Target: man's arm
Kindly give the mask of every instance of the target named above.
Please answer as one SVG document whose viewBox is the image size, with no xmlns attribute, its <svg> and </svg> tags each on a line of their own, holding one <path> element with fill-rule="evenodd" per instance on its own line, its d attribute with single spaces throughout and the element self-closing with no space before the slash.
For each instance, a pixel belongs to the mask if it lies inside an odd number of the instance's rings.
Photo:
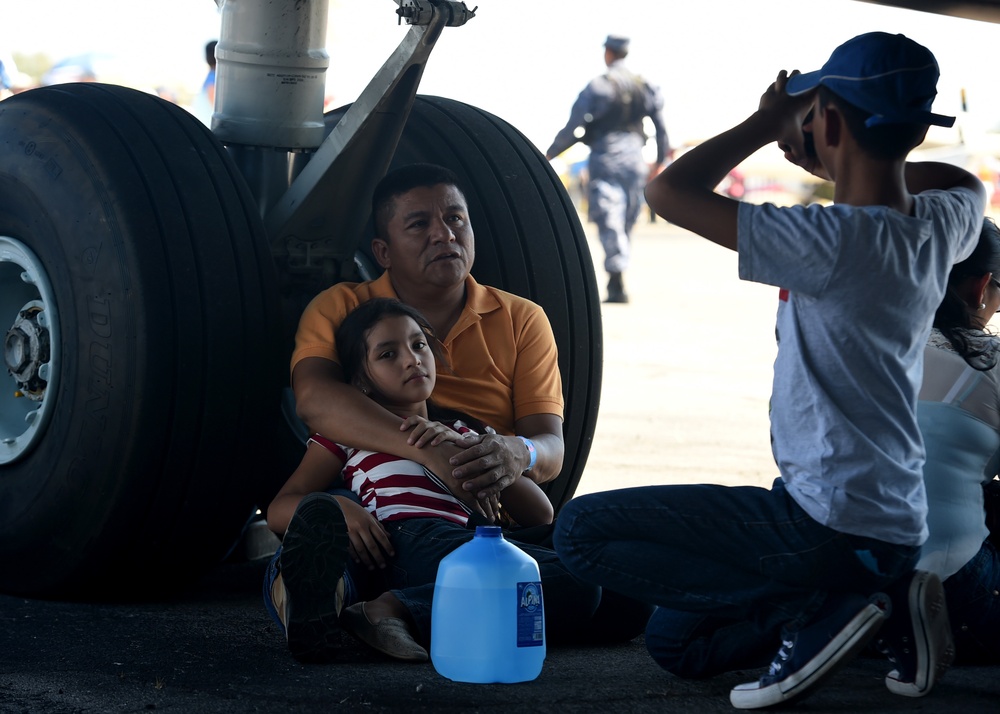
<svg viewBox="0 0 1000 714">
<path fill-rule="evenodd" d="M 526 476 L 538 484 L 558 477 L 561 470 L 565 449 L 562 432 L 563 397 L 561 377 L 558 364 L 558 351 L 551 325 L 541 307 L 529 301 L 518 299 L 512 303 L 511 318 L 515 324 L 513 332 L 519 336 L 513 346 L 504 343 L 490 346 L 490 352 L 496 349 L 513 350 L 516 356 L 513 371 L 510 375 L 515 422 L 498 426 L 509 435 L 487 435 L 467 452 L 451 459 L 456 466 L 456 476 L 468 480 L 464 487 L 475 493 L 498 493 L 522 475 L 530 462 L 530 455 L 525 443 L 514 435 L 520 435 L 532 441 L 536 451 L 536 462 Z"/>
<path fill-rule="evenodd" d="M 587 122 L 587 115 L 593 113 L 593 94 L 590 84 L 579 95 L 571 109 L 570 116 L 565 126 L 558 132 L 551 145 L 546 152 L 546 157 L 549 161 L 562 153 L 578 142 L 582 138 L 582 130 Z M 578 129 L 581 133 L 577 134 Z"/>
<path fill-rule="evenodd" d="M 462 451 L 462 447 L 453 442 L 419 448 L 409 443 L 411 432 L 401 430 L 402 419 L 383 408 L 354 387 L 344 382 L 342 370 L 338 364 L 327 359 L 309 356 L 295 364 L 292 375 L 292 382 L 298 416 L 310 429 L 334 441 L 365 450 L 391 454 L 417 462 L 439 476 L 455 495 L 476 511 L 486 515 L 475 495 L 464 489 L 456 479 L 449 458 Z"/>
<path fill-rule="evenodd" d="M 515 423 L 517 434 L 532 440 L 537 456 L 535 465 L 525 475 L 537 484 L 541 484 L 553 480 L 561 473 L 565 452 L 565 444 L 563 436 L 562 421 L 558 416 L 550 414 L 535 414 L 518 419 Z M 523 441 L 517 440 L 524 448 Z"/>
<path fill-rule="evenodd" d="M 457 467 L 453 472 L 459 480 L 466 479 L 461 487 L 482 500 L 493 494 L 498 494 L 520 478 L 529 478 L 537 484 L 552 480 L 558 476 L 562 468 L 565 446 L 562 434 L 562 421 L 558 416 L 550 414 L 539 414 L 525 417 L 516 421 L 515 426 L 518 435 L 528 438 L 535 448 L 536 461 L 531 470 L 526 472 L 531 460 L 531 454 L 526 444 L 518 436 L 490 435 L 483 436 L 479 443 L 452 457 L 451 464 Z"/>
<path fill-rule="evenodd" d="M 310 429 L 336 442 L 367 450 L 389 453 L 405 458 L 412 458 L 419 450 L 407 443 L 408 435 L 399 429 L 402 419 L 383 408 L 351 385 L 344 382 L 342 370 L 337 363 L 318 357 L 307 357 L 298 362 L 293 369 L 292 382 L 298 416 Z"/>
<path fill-rule="evenodd" d="M 654 127 L 654 137 L 656 145 L 656 157 L 652 171 L 653 177 L 659 174 L 667 160 L 673 158 L 673 150 L 670 145 L 663 113 L 664 100 L 658 86 L 647 84 L 650 97 L 651 110 L 648 115 Z"/>
<path fill-rule="evenodd" d="M 419 448 L 409 443 L 411 432 L 401 430 L 402 419 L 379 405 L 354 387 L 344 382 L 340 365 L 324 358 L 308 357 L 297 363 L 293 371 L 293 385 L 298 416 L 311 430 L 339 443 L 348 444 L 356 448 L 390 454 L 415 461 L 429 468 L 441 477 L 451 476 L 451 469 L 447 459 L 461 450 L 452 442 Z"/>
<path fill-rule="evenodd" d="M 739 202 L 716 193 L 715 189 L 733 168 L 762 146 L 776 140 L 785 149 L 788 159 L 795 161 L 788 146 L 802 146 L 802 123 L 812 101 L 812 95 L 791 98 L 785 91 L 786 73 L 782 72 L 762 97 L 758 110 L 742 123 L 708 140 L 681 156 L 646 186 L 646 200 L 656 213 L 669 221 L 733 250 L 737 248 L 737 215 Z"/>
</svg>

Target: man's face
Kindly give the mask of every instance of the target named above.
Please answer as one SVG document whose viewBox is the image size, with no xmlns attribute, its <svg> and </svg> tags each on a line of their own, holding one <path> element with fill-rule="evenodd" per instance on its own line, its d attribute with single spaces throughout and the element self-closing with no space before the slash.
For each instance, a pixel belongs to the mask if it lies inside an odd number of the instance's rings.
<svg viewBox="0 0 1000 714">
<path fill-rule="evenodd" d="M 394 201 L 394 212 L 386 227 L 387 240 L 376 238 L 372 245 L 375 256 L 382 267 L 392 270 L 393 282 L 403 291 L 416 287 L 434 286 L 445 288 L 464 282 L 471 269 L 475 256 L 474 236 L 464 195 L 453 185 L 439 184 L 431 187 L 418 187 L 396 197 Z"/>
</svg>

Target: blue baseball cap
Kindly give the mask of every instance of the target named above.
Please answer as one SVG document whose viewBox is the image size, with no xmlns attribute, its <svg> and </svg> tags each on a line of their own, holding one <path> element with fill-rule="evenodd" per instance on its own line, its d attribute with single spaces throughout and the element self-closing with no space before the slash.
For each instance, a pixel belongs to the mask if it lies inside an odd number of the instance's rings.
<svg viewBox="0 0 1000 714">
<path fill-rule="evenodd" d="M 905 123 L 952 127 L 956 118 L 932 113 L 930 109 L 937 92 L 936 86 L 939 75 L 939 67 L 933 54 L 926 48 L 901 34 L 873 32 L 857 36 L 836 48 L 821 69 L 789 78 L 785 89 L 789 95 L 797 96 L 823 85 L 849 103 L 871 114 L 865 126 Z"/>
</svg>

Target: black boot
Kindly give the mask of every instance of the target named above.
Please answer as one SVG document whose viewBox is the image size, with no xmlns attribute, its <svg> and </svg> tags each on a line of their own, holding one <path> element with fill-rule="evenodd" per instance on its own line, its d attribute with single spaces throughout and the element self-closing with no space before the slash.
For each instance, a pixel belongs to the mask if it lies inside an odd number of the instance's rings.
<svg viewBox="0 0 1000 714">
<path fill-rule="evenodd" d="M 629 299 L 624 289 L 623 285 L 622 274 L 614 272 L 609 274 L 609 283 L 608 283 L 606 303 L 628 303 Z"/>
</svg>

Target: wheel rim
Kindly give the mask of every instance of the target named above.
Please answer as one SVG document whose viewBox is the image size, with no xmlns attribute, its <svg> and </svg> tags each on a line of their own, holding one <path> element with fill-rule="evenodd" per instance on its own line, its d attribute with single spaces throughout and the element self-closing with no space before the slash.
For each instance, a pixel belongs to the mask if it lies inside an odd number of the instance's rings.
<svg viewBox="0 0 1000 714">
<path fill-rule="evenodd" d="M 0 235 L 0 325 L 5 331 L 3 343 L 4 368 L 7 378 L 0 396 L 0 464 L 12 463 L 27 453 L 42 437 L 53 412 L 58 387 L 59 355 L 58 313 L 51 283 L 42 264 L 29 248 L 13 238 Z"/>
</svg>

